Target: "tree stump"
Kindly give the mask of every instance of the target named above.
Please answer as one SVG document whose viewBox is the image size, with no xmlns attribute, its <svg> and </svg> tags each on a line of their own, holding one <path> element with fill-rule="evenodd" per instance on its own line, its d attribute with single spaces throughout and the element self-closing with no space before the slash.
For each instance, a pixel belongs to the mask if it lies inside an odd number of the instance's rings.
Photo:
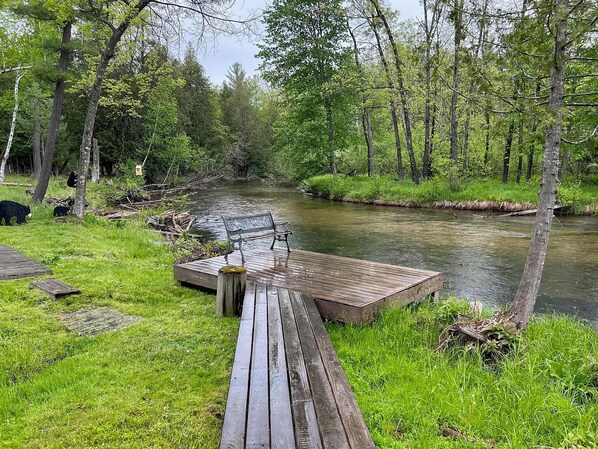
<svg viewBox="0 0 598 449">
<path fill-rule="evenodd" d="M 247 268 L 239 266 L 225 266 L 219 270 L 217 284 L 216 312 L 221 315 L 226 316 L 240 316 L 241 314 L 246 286 L 247 274 Z"/>
</svg>

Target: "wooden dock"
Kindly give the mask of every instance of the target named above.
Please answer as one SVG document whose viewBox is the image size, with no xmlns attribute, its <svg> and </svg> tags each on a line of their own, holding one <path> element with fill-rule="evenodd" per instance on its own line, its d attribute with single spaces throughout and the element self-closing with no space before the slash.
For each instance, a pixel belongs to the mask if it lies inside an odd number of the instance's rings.
<svg viewBox="0 0 598 449">
<path fill-rule="evenodd" d="M 249 284 L 246 290 L 221 439 L 220 449 L 268 448 L 273 449 L 320 449 L 325 448 L 348 449 L 373 449 L 374 445 L 353 393 L 312 298 L 303 294 L 260 284 Z"/>
<path fill-rule="evenodd" d="M 248 280 L 303 293 L 313 296 L 321 316 L 325 318 L 354 323 L 368 323 L 376 317 L 381 308 L 391 305 L 406 305 L 417 301 L 429 295 L 436 294 L 443 288 L 443 277 L 441 273 L 299 250 L 293 250 L 290 254 L 285 249 L 245 251 L 245 265 L 248 270 Z M 185 284 L 216 291 L 218 269 L 226 265 L 224 256 L 175 265 L 174 270 L 175 279 Z M 229 264 L 234 265 L 241 265 L 241 258 L 237 251 L 229 256 Z"/>
<path fill-rule="evenodd" d="M 0 244 L 0 280 L 17 279 L 43 275 L 52 274 L 52 271 L 34 260 L 24 255 L 18 251 L 8 246 Z"/>
</svg>

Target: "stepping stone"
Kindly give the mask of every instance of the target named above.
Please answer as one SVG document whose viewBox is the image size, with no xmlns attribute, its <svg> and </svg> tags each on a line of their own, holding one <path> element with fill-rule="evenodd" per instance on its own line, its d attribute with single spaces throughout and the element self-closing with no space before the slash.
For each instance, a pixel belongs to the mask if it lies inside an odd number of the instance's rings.
<svg viewBox="0 0 598 449">
<path fill-rule="evenodd" d="M 70 286 L 55 279 L 45 279 L 31 282 L 30 283 L 31 286 L 37 288 L 48 295 L 55 300 L 60 298 L 66 296 L 74 294 L 79 294 L 80 290 Z"/>
<path fill-rule="evenodd" d="M 76 332 L 80 335 L 90 336 L 92 337 L 103 333 L 120 330 L 128 327 L 143 320 L 143 318 L 138 316 L 125 314 L 115 309 L 103 306 L 105 307 L 91 307 L 83 308 L 73 312 L 68 312 L 59 314 L 59 318 L 62 323 L 69 331 Z"/>
</svg>

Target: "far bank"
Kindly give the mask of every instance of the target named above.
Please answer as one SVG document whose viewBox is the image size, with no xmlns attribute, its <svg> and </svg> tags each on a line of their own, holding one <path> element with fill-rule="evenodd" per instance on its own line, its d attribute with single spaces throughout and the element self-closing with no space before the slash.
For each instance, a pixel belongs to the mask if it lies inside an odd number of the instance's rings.
<svg viewBox="0 0 598 449">
<path fill-rule="evenodd" d="M 309 178 L 303 182 L 305 191 L 317 196 L 338 201 L 391 206 L 418 208 L 422 207 L 509 213 L 534 209 L 537 204 L 539 186 L 538 182 L 502 184 L 499 180 L 479 180 L 468 182 L 459 181 L 455 182 L 441 179 L 426 181 L 417 186 L 409 181 L 397 181 L 390 177 L 378 176 L 374 177 L 335 175 L 323 175 Z M 598 215 L 598 183 L 592 182 L 594 178 L 585 180 L 567 180 L 558 186 L 557 201 L 568 213 L 578 215 Z"/>
</svg>

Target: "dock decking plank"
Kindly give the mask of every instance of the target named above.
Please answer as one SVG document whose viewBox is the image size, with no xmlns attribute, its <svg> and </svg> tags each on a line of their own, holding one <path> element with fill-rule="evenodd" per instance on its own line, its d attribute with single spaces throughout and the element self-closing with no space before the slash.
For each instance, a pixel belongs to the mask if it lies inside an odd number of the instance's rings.
<svg viewBox="0 0 598 449">
<path fill-rule="evenodd" d="M 343 321 L 363 324 L 374 319 L 381 308 L 391 304 L 405 305 L 437 292 L 443 287 L 443 274 L 430 271 L 348 258 L 339 256 L 295 250 L 289 254 L 283 250 L 252 250 L 246 252 L 246 264 L 249 280 L 281 288 L 294 290 L 313 296 L 322 317 Z M 182 282 L 215 290 L 218 270 L 227 263 L 223 256 L 215 258 L 192 262 L 175 266 L 175 278 Z M 240 254 L 232 253 L 229 257 L 230 264 L 241 264 Z"/>
</svg>

